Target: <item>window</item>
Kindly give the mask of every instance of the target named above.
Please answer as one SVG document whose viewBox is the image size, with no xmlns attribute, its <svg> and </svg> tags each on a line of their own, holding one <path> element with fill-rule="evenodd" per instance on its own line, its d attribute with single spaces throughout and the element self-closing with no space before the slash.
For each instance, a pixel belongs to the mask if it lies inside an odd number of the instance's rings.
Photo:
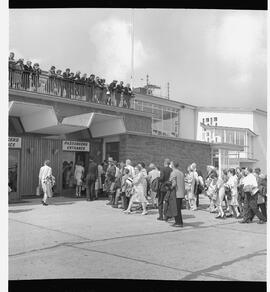
<svg viewBox="0 0 270 292">
<path fill-rule="evenodd" d="M 209 118 L 206 118 L 206 122 L 209 122 Z"/>
<path fill-rule="evenodd" d="M 217 126 L 217 121 L 215 124 L 216 128 Z"/>
<path fill-rule="evenodd" d="M 205 123 L 205 119 L 203 117 L 202 121 L 203 125 Z"/>
<path fill-rule="evenodd" d="M 212 126 L 213 121 L 211 117 L 210 119 L 210 123 Z"/>
<path fill-rule="evenodd" d="M 217 122 L 217 117 L 214 117 L 214 121 Z"/>
<path fill-rule="evenodd" d="M 218 137 L 215 137 L 215 141 L 217 144 L 218 140 Z"/>
</svg>

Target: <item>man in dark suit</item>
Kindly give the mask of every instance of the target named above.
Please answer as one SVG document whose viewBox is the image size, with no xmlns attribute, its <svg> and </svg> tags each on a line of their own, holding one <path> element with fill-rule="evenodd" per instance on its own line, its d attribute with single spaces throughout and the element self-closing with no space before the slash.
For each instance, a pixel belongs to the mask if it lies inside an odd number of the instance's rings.
<svg viewBox="0 0 270 292">
<path fill-rule="evenodd" d="M 98 167 L 97 163 L 94 162 L 92 158 L 90 158 L 89 161 L 88 172 L 86 178 L 86 191 L 87 201 L 91 201 L 94 199 L 95 195 L 95 183 L 98 176 Z"/>
<path fill-rule="evenodd" d="M 166 158 L 164 161 L 164 166 L 162 169 L 161 168 L 159 181 L 160 185 L 157 194 L 158 198 L 158 202 L 159 218 L 158 216 L 157 220 L 163 220 L 163 205 L 165 194 L 166 196 L 167 189 L 165 185 L 169 180 L 172 170 L 169 166 L 170 164 L 170 160 Z"/>
</svg>

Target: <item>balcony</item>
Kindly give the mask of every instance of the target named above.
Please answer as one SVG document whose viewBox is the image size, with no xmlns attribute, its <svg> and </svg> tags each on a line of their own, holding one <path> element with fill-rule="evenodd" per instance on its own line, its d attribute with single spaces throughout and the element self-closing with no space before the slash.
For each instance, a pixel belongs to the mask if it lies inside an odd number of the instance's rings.
<svg viewBox="0 0 270 292">
<path fill-rule="evenodd" d="M 30 74 L 22 70 L 16 70 L 9 68 L 9 89 L 17 90 L 24 92 L 31 92 L 44 95 L 59 97 L 69 100 L 75 100 L 79 102 L 82 101 L 92 103 L 107 105 L 115 108 L 116 106 L 114 101 L 115 97 L 114 93 L 110 93 L 106 87 L 101 88 L 94 85 L 94 82 L 91 83 L 87 81 L 68 79 L 64 78 L 61 76 L 56 77 L 54 76 L 49 76 L 47 72 L 44 71 L 40 74 Z M 121 99 L 118 107 L 134 110 L 134 109 L 130 104 L 133 99 L 127 96 L 128 95 L 121 94 Z"/>
</svg>

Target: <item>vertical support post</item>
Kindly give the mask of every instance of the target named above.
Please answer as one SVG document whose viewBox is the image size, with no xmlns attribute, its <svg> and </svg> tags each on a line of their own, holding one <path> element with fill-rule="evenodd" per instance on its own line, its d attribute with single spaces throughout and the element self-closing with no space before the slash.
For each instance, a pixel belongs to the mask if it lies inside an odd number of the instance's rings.
<svg viewBox="0 0 270 292">
<path fill-rule="evenodd" d="M 218 163 L 219 161 L 218 173 L 219 177 L 221 177 L 221 173 L 222 163 L 222 151 L 219 147 L 218 152 Z"/>
</svg>

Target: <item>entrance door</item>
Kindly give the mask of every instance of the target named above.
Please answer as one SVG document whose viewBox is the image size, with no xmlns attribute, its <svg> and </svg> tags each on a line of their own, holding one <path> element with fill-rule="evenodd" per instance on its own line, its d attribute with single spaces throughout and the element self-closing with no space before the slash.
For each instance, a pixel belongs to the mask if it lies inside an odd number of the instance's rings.
<svg viewBox="0 0 270 292">
<path fill-rule="evenodd" d="M 119 162 L 119 149 L 120 143 L 118 142 L 109 142 L 107 143 L 106 144 L 106 152 L 105 150 L 106 156 L 106 160 L 108 160 L 108 157 L 112 157 L 114 161 L 115 160 Z"/>
<path fill-rule="evenodd" d="M 81 162 L 84 167 L 86 168 L 88 167 L 89 153 L 87 152 L 75 152 L 63 151 L 62 158 L 62 180 L 63 186 L 62 184 L 63 195 L 66 196 L 75 196 L 75 194 L 76 182 L 74 177 L 75 167 L 76 163 Z"/>
<path fill-rule="evenodd" d="M 9 154 L 8 171 L 8 185 L 11 190 L 9 193 L 9 201 L 19 200 L 19 180 L 20 154 L 20 150 L 9 150 Z"/>
</svg>

